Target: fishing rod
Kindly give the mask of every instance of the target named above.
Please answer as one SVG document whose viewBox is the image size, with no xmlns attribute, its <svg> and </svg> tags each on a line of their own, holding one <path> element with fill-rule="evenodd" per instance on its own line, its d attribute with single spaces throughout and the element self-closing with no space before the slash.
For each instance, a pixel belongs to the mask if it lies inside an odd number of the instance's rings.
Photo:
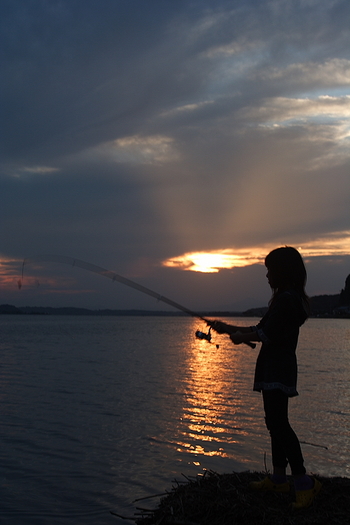
<svg viewBox="0 0 350 525">
<path fill-rule="evenodd" d="M 24 266 L 37 262 L 49 262 L 65 264 L 87 270 L 110 279 L 115 282 L 118 282 L 137 290 L 169 305 L 193 317 L 199 318 L 203 321 L 210 327 L 208 333 L 197 330 L 195 334 L 197 338 L 206 340 L 211 343 L 211 324 L 214 322 L 168 298 L 114 272 L 84 261 L 67 256 L 47 255 L 43 255 L 24 259 L 22 265 L 22 278 L 18 282 L 18 287 L 21 288 L 24 277 Z M 246 344 L 252 348 L 256 346 L 254 343 L 247 342 Z"/>
</svg>

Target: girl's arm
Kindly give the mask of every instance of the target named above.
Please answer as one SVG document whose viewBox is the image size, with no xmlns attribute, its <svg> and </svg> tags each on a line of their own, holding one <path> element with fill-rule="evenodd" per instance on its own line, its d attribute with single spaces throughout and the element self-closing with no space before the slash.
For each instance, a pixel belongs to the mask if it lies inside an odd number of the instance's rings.
<svg viewBox="0 0 350 525">
<path fill-rule="evenodd" d="M 261 340 L 257 331 L 252 330 L 252 327 L 241 327 L 246 329 L 243 331 L 237 331 L 234 333 L 230 334 L 230 338 L 233 343 L 236 344 L 246 343 L 253 342 L 260 342 Z"/>
<path fill-rule="evenodd" d="M 242 333 L 240 334 L 252 333 L 252 327 L 248 327 L 232 325 L 221 321 L 211 321 L 207 323 L 209 324 L 209 326 L 214 329 L 217 333 L 231 335 L 236 333 L 237 332 Z"/>
</svg>

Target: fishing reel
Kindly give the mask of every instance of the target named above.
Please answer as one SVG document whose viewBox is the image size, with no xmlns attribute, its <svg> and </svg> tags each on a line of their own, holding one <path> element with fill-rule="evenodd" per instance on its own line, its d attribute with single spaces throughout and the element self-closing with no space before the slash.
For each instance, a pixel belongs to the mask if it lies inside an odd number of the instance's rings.
<svg viewBox="0 0 350 525">
<path fill-rule="evenodd" d="M 201 340 L 205 340 L 209 343 L 211 343 L 211 328 L 210 326 L 208 333 L 203 332 L 199 330 L 198 329 L 195 333 L 196 338 Z M 219 345 L 217 344 L 216 343 L 216 348 L 219 349 Z"/>
<path fill-rule="evenodd" d="M 211 328 L 210 326 L 208 333 L 203 332 L 199 330 L 198 329 L 195 333 L 196 338 L 203 340 L 208 340 L 206 341 L 211 342 Z"/>
</svg>

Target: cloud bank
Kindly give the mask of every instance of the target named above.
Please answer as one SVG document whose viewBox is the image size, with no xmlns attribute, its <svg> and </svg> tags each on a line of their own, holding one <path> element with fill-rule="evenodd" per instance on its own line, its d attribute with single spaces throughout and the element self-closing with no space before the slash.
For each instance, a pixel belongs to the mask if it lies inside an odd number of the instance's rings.
<svg viewBox="0 0 350 525">
<path fill-rule="evenodd" d="M 230 2 L 224 0 L 178 1 L 103 0 L 39 2 L 1 1 L 1 48 L 3 71 L 1 82 L 1 119 L 3 131 L 0 152 L 2 280 L 9 300 L 22 301 L 9 287 L 15 280 L 16 267 L 25 256 L 47 253 L 77 257 L 104 266 L 171 294 L 181 294 L 195 305 L 248 305 L 268 299 L 263 269 L 258 263 L 239 269 L 226 265 L 213 275 L 199 275 L 163 264 L 193 253 L 252 254 L 277 245 L 289 244 L 302 247 L 308 254 L 319 239 L 324 250 L 310 261 L 312 293 L 338 293 L 349 271 L 350 107 L 349 3 L 345 0 L 292 2 L 285 0 Z M 81 293 L 81 303 L 107 305 L 115 301 L 110 295 Z M 68 292 L 81 285 L 71 283 L 63 300 L 48 287 L 45 301 L 67 301 Z M 38 302 L 40 292 L 34 287 L 25 300 Z M 205 299 L 203 285 L 211 292 Z M 116 301 L 124 306 L 126 297 Z M 245 286 L 238 285 L 244 275 Z"/>
</svg>

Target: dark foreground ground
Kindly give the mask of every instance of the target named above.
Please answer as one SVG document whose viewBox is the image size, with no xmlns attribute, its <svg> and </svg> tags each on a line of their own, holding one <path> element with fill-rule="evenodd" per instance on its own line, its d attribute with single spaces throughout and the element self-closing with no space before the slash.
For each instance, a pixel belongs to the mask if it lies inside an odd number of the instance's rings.
<svg viewBox="0 0 350 525">
<path fill-rule="evenodd" d="M 171 490 L 162 497 L 158 506 L 153 510 L 148 498 L 135 502 L 136 506 L 135 517 L 129 518 L 139 525 L 244 525 L 350 525 L 350 478 L 328 478 L 316 476 L 323 485 L 312 506 L 301 511 L 295 512 L 290 508 L 290 504 L 294 499 L 294 490 L 289 494 L 265 493 L 257 493 L 250 490 L 249 483 L 263 478 L 266 474 L 249 472 L 226 474 L 220 475 L 214 472 L 207 471 L 204 476 L 174 482 Z"/>
</svg>

